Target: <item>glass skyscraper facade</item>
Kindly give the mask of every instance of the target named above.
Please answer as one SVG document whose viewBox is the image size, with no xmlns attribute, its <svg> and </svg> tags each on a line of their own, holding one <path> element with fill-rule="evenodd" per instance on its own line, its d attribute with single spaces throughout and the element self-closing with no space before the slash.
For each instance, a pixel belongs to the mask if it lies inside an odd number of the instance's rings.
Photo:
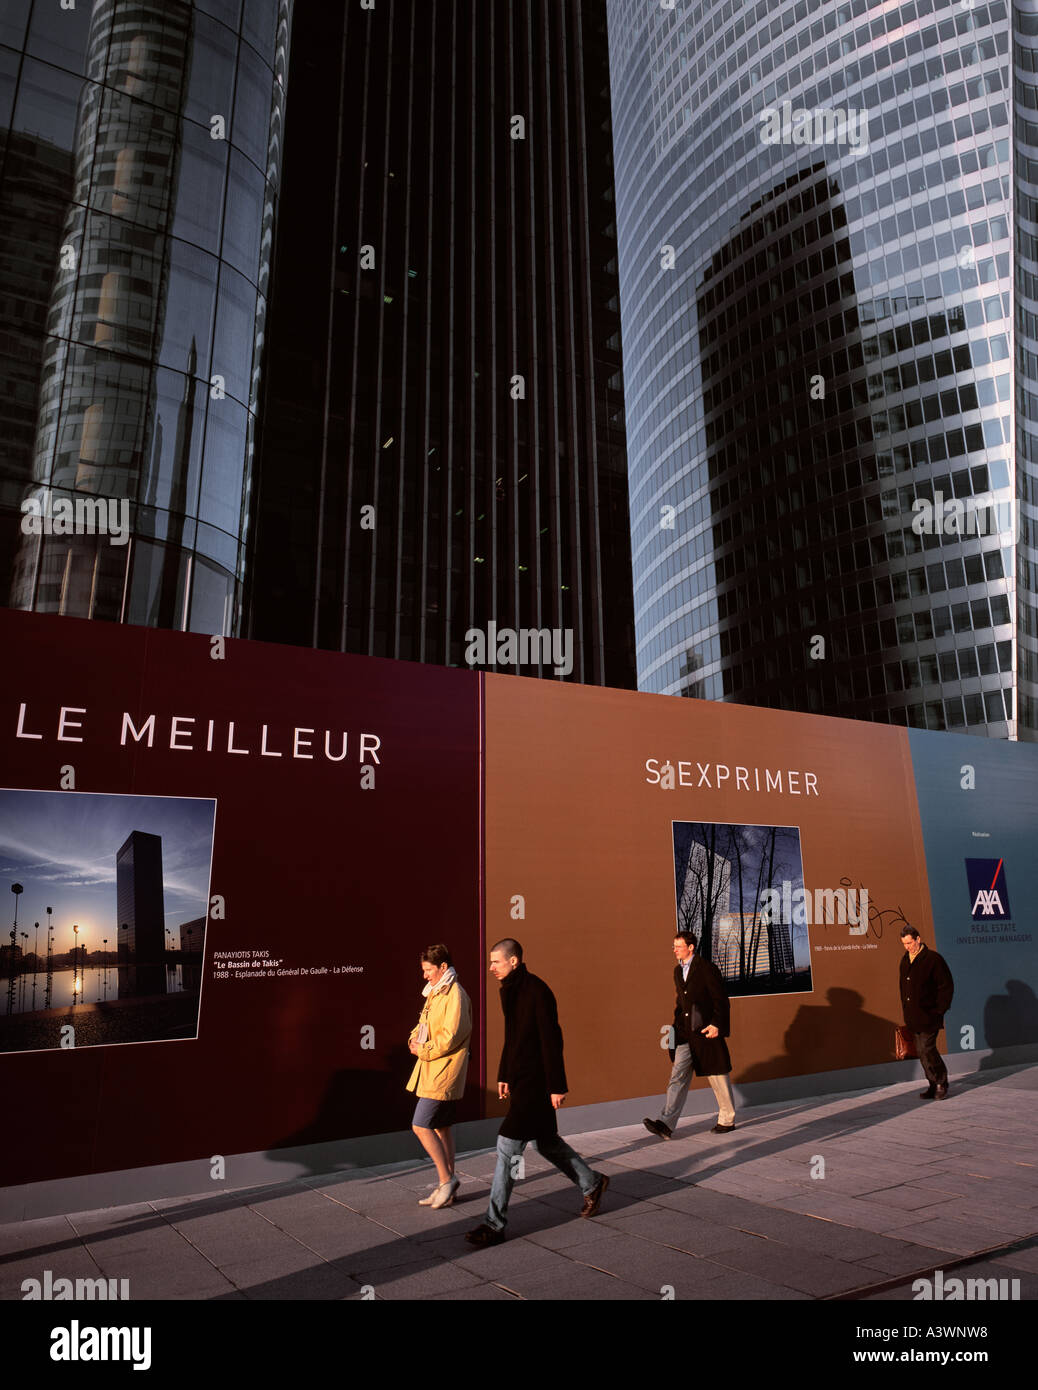
<svg viewBox="0 0 1038 1390">
<path fill-rule="evenodd" d="M 84 0 L 70 9 L 37 0 L 6 0 L 0 12 L 0 396 L 4 427 L 0 441 L 0 556 L 11 607 L 224 634 L 238 631 L 271 242 L 278 193 L 291 0 Z"/>
<path fill-rule="evenodd" d="M 1014 367 L 1033 380 L 1035 358 L 1014 334 L 1014 281 L 1029 288 L 1034 232 L 1014 257 L 1011 22 L 1006 3 L 865 3 L 608 0 L 639 686 L 643 689 L 1007 737 L 1035 735 L 1034 449 L 1016 445 L 1026 432 L 1024 394 L 1014 401 Z M 1023 17 L 1017 23 L 1018 68 L 1031 53 Z"/>
<path fill-rule="evenodd" d="M 605 0 L 424 0 L 414 4 L 378 2 L 371 10 L 358 4 L 297 7 L 293 33 L 283 197 L 279 220 L 262 419 L 258 498 L 249 567 L 249 637 L 380 656 L 463 666 L 470 629 L 554 630 L 572 633 L 572 680 L 629 687 L 635 682 Z M 552 663 L 524 666 L 522 674 L 553 677 Z"/>
</svg>

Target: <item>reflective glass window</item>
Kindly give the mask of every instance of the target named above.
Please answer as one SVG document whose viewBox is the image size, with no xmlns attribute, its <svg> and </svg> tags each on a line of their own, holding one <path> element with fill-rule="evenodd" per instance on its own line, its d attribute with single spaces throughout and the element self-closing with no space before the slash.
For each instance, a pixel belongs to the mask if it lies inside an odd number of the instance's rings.
<svg viewBox="0 0 1038 1390">
<path fill-rule="evenodd" d="M 216 634 L 230 635 L 234 615 L 233 608 L 235 585 L 233 577 L 210 562 L 196 556 L 192 565 L 189 631 Z"/>
<path fill-rule="evenodd" d="M 208 128 L 214 115 L 222 115 L 228 133 L 232 125 L 232 109 L 238 41 L 234 34 L 224 25 L 199 13 L 195 19 L 194 32 L 183 112 L 188 118 Z"/>
<path fill-rule="evenodd" d="M 255 283 L 257 277 L 265 185 L 264 176 L 235 149 L 230 151 L 230 170 L 222 252 L 223 257 Z"/>
<path fill-rule="evenodd" d="M 235 146 L 242 151 L 261 169 L 265 169 L 272 97 L 272 77 L 270 69 L 249 46 L 242 46 L 239 57 L 233 124 L 231 128 L 231 138 Z"/>
<path fill-rule="evenodd" d="M 222 268 L 216 308 L 216 325 L 211 373 L 223 376 L 227 393 L 240 401 L 248 402 L 254 340 L 257 293 L 251 283 L 225 265 Z"/>
<path fill-rule="evenodd" d="M 21 49 L 24 42 L 30 7 L 30 0 L 5 0 L 0 10 L 0 44 L 7 45 L 14 49 Z"/>
<path fill-rule="evenodd" d="M 210 358 L 218 272 L 218 260 L 188 243 L 170 238 L 169 252 L 168 289 L 164 299 L 162 320 L 159 326 L 159 342 L 158 359 L 163 365 L 208 379 L 210 375 Z"/>
<path fill-rule="evenodd" d="M 277 0 L 247 0 L 242 19 L 242 35 L 261 53 L 265 55 L 273 52 L 276 36 L 277 10 Z"/>
<path fill-rule="evenodd" d="M 61 9 L 57 3 L 45 4 L 38 0 L 33 9 L 26 48 L 29 54 L 74 73 L 85 74 L 92 13 L 95 7 L 84 0 L 73 9 Z M 103 67 L 94 75 L 100 78 Z M 8 7 L 4 0 L 4 10 Z"/>
<path fill-rule="evenodd" d="M 195 8 L 213 17 L 229 27 L 232 31 L 237 32 L 241 11 L 242 0 L 195 0 Z"/>
<path fill-rule="evenodd" d="M 206 429 L 202 482 L 198 518 L 236 535 L 242 522 L 242 486 L 246 446 L 246 412 L 244 407 L 228 397 L 219 401 L 209 401 Z"/>
<path fill-rule="evenodd" d="M 211 140 L 209 132 L 185 121 L 182 126 L 183 142 L 180 154 L 180 168 L 174 220 L 172 229 L 175 235 L 212 252 L 218 252 L 228 152 L 228 142 Z"/>
<path fill-rule="evenodd" d="M 22 70 L 14 116 L 14 129 L 37 137 L 68 152 L 75 151 L 78 102 L 85 86 L 82 79 L 41 63 L 26 60 Z"/>
<path fill-rule="evenodd" d="M 139 497 L 143 503 L 181 513 L 194 514 L 197 510 L 205 418 L 205 408 L 210 395 L 208 385 L 173 371 L 160 369 L 155 372 L 153 396 L 154 426 L 142 473 Z"/>
<path fill-rule="evenodd" d="M 188 555 L 177 547 L 163 545 L 146 539 L 136 539 L 134 545 L 126 622 L 144 626 L 180 627 L 183 621 Z"/>
</svg>

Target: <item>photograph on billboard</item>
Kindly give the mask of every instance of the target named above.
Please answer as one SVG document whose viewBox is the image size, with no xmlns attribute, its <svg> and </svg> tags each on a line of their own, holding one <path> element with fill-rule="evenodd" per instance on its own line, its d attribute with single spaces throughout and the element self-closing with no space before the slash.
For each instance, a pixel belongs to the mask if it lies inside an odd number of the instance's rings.
<svg viewBox="0 0 1038 1390">
<path fill-rule="evenodd" d="M 812 988 L 809 932 L 815 905 L 805 892 L 799 827 L 677 822 L 672 823 L 676 896 L 676 932 L 693 932 L 699 943 L 699 954 L 719 968 L 729 997 L 810 992 Z M 847 891 L 839 890 L 818 907 L 836 920 L 842 906 L 842 920 L 847 920 Z M 851 893 L 850 905 L 856 917 L 856 894 Z"/>
<path fill-rule="evenodd" d="M 214 799 L 0 788 L 0 875 L 11 884 L 11 925 L 0 933 L 0 1052 L 191 1039 L 197 1037 L 216 808 Z"/>
<path fill-rule="evenodd" d="M 343 654 L 0 610 L 0 640 L 11 657 L 12 678 L 0 693 L 0 946 L 0 1066 L 8 1109 L 19 1118 L 2 1151 L 7 1185 L 243 1153 L 268 1153 L 290 1173 L 302 1148 L 409 1130 L 417 1099 L 406 1088 L 415 1062 L 407 1043 L 423 1004 L 422 949 L 444 942 L 478 1018 L 481 975 L 479 678 L 475 673 Z M 478 1118 L 481 1104 L 478 1050 L 458 1109 L 461 1120 Z"/>
<path fill-rule="evenodd" d="M 547 981 L 557 998 L 573 1105 L 652 1096 L 666 1088 L 670 1064 L 666 1045 L 675 1007 L 674 935 L 691 929 L 702 956 L 718 968 L 731 1003 L 728 1046 L 735 1086 L 894 1062 L 895 1027 L 901 1022 L 899 928 L 908 922 L 934 942 L 927 872 L 906 731 L 889 726 L 625 691 L 579 688 L 490 674 L 486 675 L 486 947 L 508 934 L 521 941 L 529 969 Z M 502 1046 L 502 1010 L 487 1008 L 488 1059 Z M 1013 910 L 1019 913 L 1014 864 L 1007 861 Z M 487 1094 L 488 1113 L 496 1113 L 496 1095 Z"/>
</svg>

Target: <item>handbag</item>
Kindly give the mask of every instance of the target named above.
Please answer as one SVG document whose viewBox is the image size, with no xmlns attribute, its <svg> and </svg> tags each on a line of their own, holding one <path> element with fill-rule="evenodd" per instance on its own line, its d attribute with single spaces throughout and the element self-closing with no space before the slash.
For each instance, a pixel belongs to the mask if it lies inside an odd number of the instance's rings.
<svg viewBox="0 0 1038 1390">
<path fill-rule="evenodd" d="M 897 1060 L 904 1060 L 918 1057 L 913 1035 L 907 1027 L 898 1025 L 895 1029 L 895 1052 Z"/>
</svg>

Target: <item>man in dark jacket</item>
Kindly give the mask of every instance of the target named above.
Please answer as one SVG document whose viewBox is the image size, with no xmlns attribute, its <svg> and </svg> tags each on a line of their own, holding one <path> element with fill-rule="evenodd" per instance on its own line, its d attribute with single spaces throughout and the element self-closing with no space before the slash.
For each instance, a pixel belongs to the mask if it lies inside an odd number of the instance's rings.
<svg viewBox="0 0 1038 1390">
<path fill-rule="evenodd" d="M 498 1096 L 511 1102 L 497 1139 L 497 1160 L 486 1220 L 465 1237 L 472 1245 L 487 1246 L 503 1242 L 507 1208 L 526 1144 L 533 1141 L 542 1155 L 582 1189 L 584 1200 L 581 1217 L 593 1217 L 609 1181 L 606 1175 L 594 1172 L 558 1134 L 556 1111 L 563 1104 L 568 1090 L 563 1058 L 563 1043 L 554 995 L 545 982 L 529 972 L 522 962 L 522 946 L 509 937 L 492 947 L 489 970 L 501 984 L 501 1000 L 505 1018 L 505 1036 L 498 1076 Z"/>
<path fill-rule="evenodd" d="M 937 1039 L 953 997 L 954 983 L 949 967 L 939 954 L 925 946 L 915 928 L 906 925 L 901 934 L 901 942 L 906 951 L 900 962 L 899 983 L 905 1025 L 913 1034 L 917 1053 L 928 1082 L 928 1089 L 920 1094 L 920 1099 L 945 1099 L 948 1093 L 947 1069 L 937 1047 Z"/>
<path fill-rule="evenodd" d="M 669 1051 L 673 1065 L 664 1108 L 658 1120 L 646 1119 L 642 1122 L 650 1132 L 666 1139 L 671 1139 L 686 1100 L 692 1074 L 707 1077 L 718 1103 L 718 1118 L 712 1133 L 726 1133 L 734 1130 L 734 1099 L 729 1080 L 731 1061 L 726 1042 L 730 1029 L 729 999 L 718 968 L 697 954 L 698 939 L 692 932 L 682 932 L 674 938 L 674 953 L 677 963 L 674 974 L 677 997 L 673 1027 L 673 1044 Z"/>
</svg>

